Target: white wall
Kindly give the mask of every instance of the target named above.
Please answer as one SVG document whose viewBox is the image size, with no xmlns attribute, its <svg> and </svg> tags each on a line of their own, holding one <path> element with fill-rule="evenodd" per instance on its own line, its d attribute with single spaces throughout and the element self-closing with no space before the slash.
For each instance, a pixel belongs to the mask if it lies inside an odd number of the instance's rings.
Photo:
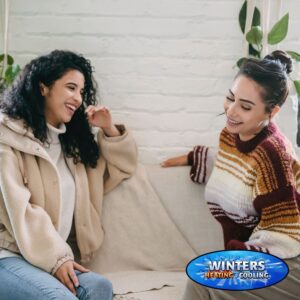
<svg viewBox="0 0 300 300">
<path fill-rule="evenodd" d="M 19 64 L 23 65 L 37 55 L 44 54 L 54 49 L 69 49 L 82 53 L 92 61 L 96 71 L 95 75 L 99 85 L 101 102 L 111 108 L 115 121 L 125 123 L 133 130 L 140 150 L 140 160 L 149 163 L 156 163 L 168 156 L 183 153 L 190 149 L 193 145 L 201 143 L 209 145 L 217 143 L 217 133 L 224 123 L 224 118 L 215 116 L 222 111 L 222 102 L 236 71 L 233 66 L 242 53 L 242 36 L 238 23 L 238 14 L 243 0 L 74 0 L 70 1 L 64 0 L 43 1 L 39 0 L 11 0 L 9 48 Z M 290 27 L 286 45 L 291 49 L 300 52 L 300 0 L 284 0 L 282 12 L 290 11 Z"/>
</svg>

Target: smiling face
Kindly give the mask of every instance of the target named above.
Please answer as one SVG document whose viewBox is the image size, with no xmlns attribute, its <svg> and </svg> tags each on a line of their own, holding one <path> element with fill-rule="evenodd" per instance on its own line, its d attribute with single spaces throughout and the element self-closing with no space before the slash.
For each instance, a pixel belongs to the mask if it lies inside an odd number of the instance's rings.
<svg viewBox="0 0 300 300">
<path fill-rule="evenodd" d="M 82 73 L 77 70 L 69 70 L 60 78 L 54 82 L 54 84 L 48 87 L 41 83 L 41 93 L 45 100 L 45 117 L 47 122 L 53 126 L 58 128 L 61 123 L 69 123 L 77 108 L 79 108 L 82 103 L 82 94 L 84 87 L 84 77 Z"/>
<path fill-rule="evenodd" d="M 224 107 L 227 118 L 226 128 L 232 133 L 239 134 L 240 139 L 244 141 L 250 140 L 252 138 L 262 130 L 268 123 L 271 117 L 273 117 L 280 107 L 275 107 L 271 113 L 267 113 L 265 104 L 264 104 L 262 96 L 263 92 L 262 87 L 260 86 L 254 81 L 240 74 L 235 80 L 228 94 L 224 103 Z"/>
</svg>

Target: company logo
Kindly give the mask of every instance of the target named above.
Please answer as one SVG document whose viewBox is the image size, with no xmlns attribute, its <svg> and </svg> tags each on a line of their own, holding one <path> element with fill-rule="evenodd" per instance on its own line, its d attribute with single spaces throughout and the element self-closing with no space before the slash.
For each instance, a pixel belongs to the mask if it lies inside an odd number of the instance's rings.
<svg viewBox="0 0 300 300">
<path fill-rule="evenodd" d="M 243 250 L 233 250 L 229 251 L 218 251 L 205 254 L 194 259 L 187 264 L 186 273 L 195 282 L 205 286 L 217 289 L 232 290 L 248 290 L 262 288 L 273 285 L 284 279 L 287 275 L 289 270 L 287 265 L 284 261 L 273 255 L 258 252 Z"/>
</svg>

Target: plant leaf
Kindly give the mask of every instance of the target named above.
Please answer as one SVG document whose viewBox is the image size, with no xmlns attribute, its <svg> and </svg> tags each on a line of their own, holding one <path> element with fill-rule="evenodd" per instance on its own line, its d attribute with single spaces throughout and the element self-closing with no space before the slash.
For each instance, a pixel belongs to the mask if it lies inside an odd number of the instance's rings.
<svg viewBox="0 0 300 300">
<path fill-rule="evenodd" d="M 247 14 L 247 0 L 245 0 L 243 4 L 239 13 L 239 22 L 240 28 L 243 34 L 245 31 L 246 20 Z M 256 7 L 255 7 L 253 16 L 252 21 L 252 26 L 260 26 L 260 12 L 258 8 Z"/>
<path fill-rule="evenodd" d="M 7 83 L 10 84 L 14 81 L 15 77 L 17 76 L 21 69 L 19 65 L 15 64 L 8 66 L 5 72 L 4 78 Z"/>
<path fill-rule="evenodd" d="M 239 59 L 236 64 L 239 68 L 241 67 L 245 59 L 246 61 L 246 58 L 244 57 L 243 57 Z"/>
<path fill-rule="evenodd" d="M 292 51 L 286 51 L 291 57 L 297 61 L 299 61 L 300 63 L 300 54 L 296 52 Z"/>
<path fill-rule="evenodd" d="M 14 60 L 12 56 L 11 55 L 7 55 L 6 60 L 7 60 L 7 64 L 10 65 L 12 65 L 14 62 Z M 4 54 L 1 54 L 0 57 L 0 63 L 4 61 Z"/>
<path fill-rule="evenodd" d="M 300 80 L 294 80 L 294 82 L 293 80 L 294 84 L 298 97 L 299 100 L 300 94 Z"/>
<path fill-rule="evenodd" d="M 260 12 L 258 8 L 256 7 L 255 6 L 252 22 L 252 26 L 260 26 Z"/>
<path fill-rule="evenodd" d="M 247 0 L 245 0 L 239 13 L 239 24 L 242 32 L 244 33 L 245 31 L 246 18 L 247 12 Z"/>
<path fill-rule="evenodd" d="M 249 55 L 259 58 L 260 58 L 261 55 L 259 51 L 254 48 L 252 44 L 249 44 L 249 48 L 248 51 Z"/>
<path fill-rule="evenodd" d="M 269 33 L 268 36 L 268 42 L 270 45 L 274 45 L 279 43 L 280 42 L 286 37 L 288 30 L 289 17 L 289 13 L 288 13 L 282 17 L 273 27 Z"/>
<path fill-rule="evenodd" d="M 250 31 L 246 34 L 246 40 L 251 44 L 257 45 L 261 45 L 262 40 L 263 36 L 262 31 L 260 26 L 253 26 Z"/>
<path fill-rule="evenodd" d="M 14 61 L 13 57 L 11 55 L 7 55 L 7 64 L 9 65 L 13 65 Z"/>
</svg>

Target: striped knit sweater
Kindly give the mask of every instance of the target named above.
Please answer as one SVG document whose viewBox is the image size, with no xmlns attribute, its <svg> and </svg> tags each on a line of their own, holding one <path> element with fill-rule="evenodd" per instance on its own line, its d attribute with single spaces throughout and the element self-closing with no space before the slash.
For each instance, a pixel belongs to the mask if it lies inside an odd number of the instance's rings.
<svg viewBox="0 0 300 300">
<path fill-rule="evenodd" d="M 188 160 L 191 167 L 190 175 L 192 180 L 199 183 L 207 183 L 205 191 L 205 197 L 212 214 L 221 224 L 223 231 L 225 249 L 245 249 L 270 253 L 282 258 L 291 258 L 300 255 L 300 195 L 297 191 L 300 187 L 300 163 L 296 161 L 294 153 L 290 145 L 274 123 L 270 124 L 251 140 L 244 142 L 240 140 L 238 135 L 232 134 L 225 128 L 221 133 L 219 147 L 215 156 L 211 148 L 203 146 L 196 146 L 193 151 L 189 153 Z"/>
</svg>

